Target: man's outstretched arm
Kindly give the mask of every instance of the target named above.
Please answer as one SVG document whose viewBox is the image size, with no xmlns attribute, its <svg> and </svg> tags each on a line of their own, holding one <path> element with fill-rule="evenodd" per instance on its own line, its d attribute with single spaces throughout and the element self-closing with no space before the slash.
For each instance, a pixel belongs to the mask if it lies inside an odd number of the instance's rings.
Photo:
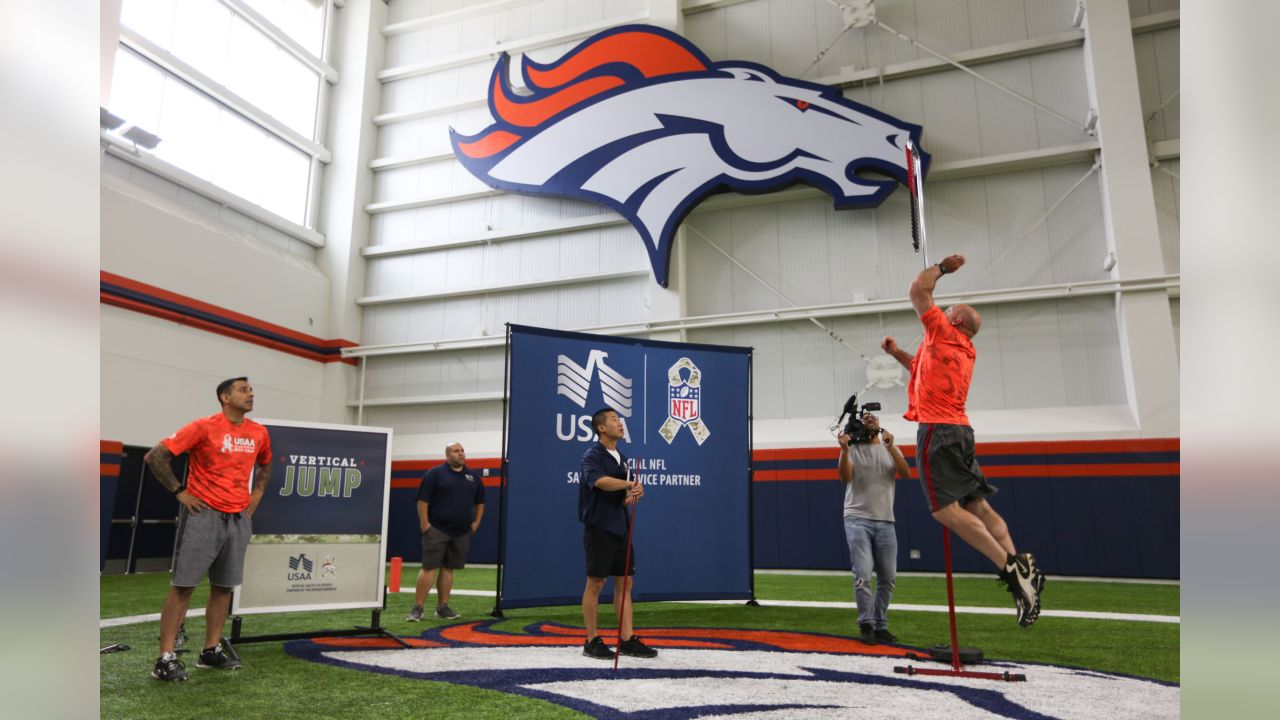
<svg viewBox="0 0 1280 720">
<path fill-rule="evenodd" d="M 954 254 L 945 258 L 936 265 L 927 267 L 920 272 L 909 287 L 909 298 L 918 316 L 923 316 L 934 304 L 933 295 L 937 280 L 945 274 L 953 273 L 965 264 L 966 260 L 963 255 Z"/>
<path fill-rule="evenodd" d="M 913 359 L 913 355 L 907 353 L 898 346 L 895 339 L 891 336 L 885 336 L 880 345 L 883 351 L 891 356 L 900 363 L 903 367 L 909 371 Z"/>
</svg>

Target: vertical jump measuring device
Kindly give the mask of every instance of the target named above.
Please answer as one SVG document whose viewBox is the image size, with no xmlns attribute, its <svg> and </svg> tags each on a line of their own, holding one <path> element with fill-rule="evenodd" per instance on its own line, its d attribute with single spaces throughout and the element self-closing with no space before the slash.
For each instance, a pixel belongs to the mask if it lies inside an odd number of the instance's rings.
<svg viewBox="0 0 1280 720">
<path fill-rule="evenodd" d="M 1006 681 L 1026 681 L 1025 675 L 1018 673 L 965 671 L 963 667 L 957 632 L 950 537 L 949 528 L 942 526 L 944 560 L 945 564 L 951 645 L 949 649 L 951 669 L 919 668 L 909 665 L 895 667 L 893 672 L 910 675 L 927 675 L 960 677 Z M 923 178 L 919 151 L 913 140 L 907 140 L 905 148 L 911 216 L 911 228 L 913 249 L 922 255 L 923 266 L 927 268 L 931 263 L 928 256 L 923 193 Z M 923 480 L 928 470 L 927 454 L 917 449 L 917 466 Z M 973 662 L 981 662 L 981 652 L 966 649 L 964 654 L 975 658 Z M 938 647 L 934 647 L 933 657 L 939 659 Z"/>
</svg>

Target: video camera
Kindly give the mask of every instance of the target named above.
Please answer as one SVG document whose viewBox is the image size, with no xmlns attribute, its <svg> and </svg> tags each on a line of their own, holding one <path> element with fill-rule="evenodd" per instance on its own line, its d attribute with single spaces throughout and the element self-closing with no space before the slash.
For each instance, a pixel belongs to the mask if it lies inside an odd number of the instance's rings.
<svg viewBox="0 0 1280 720">
<path fill-rule="evenodd" d="M 856 393 L 848 398 L 836 423 L 838 427 L 847 415 L 849 419 L 840 434 L 849 434 L 852 443 L 863 443 L 882 430 L 872 431 L 866 427 L 863 421 L 863 416 L 868 412 L 881 411 L 881 404 L 877 402 L 864 403 L 859 409 L 857 403 L 857 397 Z"/>
</svg>

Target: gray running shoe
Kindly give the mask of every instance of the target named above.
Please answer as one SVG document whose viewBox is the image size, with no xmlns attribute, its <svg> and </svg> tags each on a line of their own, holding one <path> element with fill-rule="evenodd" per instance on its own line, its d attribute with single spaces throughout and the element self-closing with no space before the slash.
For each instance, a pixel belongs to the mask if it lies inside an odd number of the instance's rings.
<svg viewBox="0 0 1280 720">
<path fill-rule="evenodd" d="M 451 620 L 460 618 L 461 616 L 450 608 L 447 604 L 438 606 L 435 612 L 435 616 L 440 619 Z"/>
<path fill-rule="evenodd" d="M 406 622 L 418 622 L 422 620 L 424 609 L 422 605 L 414 605 L 407 617 L 405 618 Z"/>
</svg>

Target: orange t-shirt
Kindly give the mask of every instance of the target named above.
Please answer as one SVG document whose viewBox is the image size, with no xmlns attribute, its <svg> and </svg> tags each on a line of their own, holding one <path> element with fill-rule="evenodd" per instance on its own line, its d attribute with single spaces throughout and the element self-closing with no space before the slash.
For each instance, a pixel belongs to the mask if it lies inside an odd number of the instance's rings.
<svg viewBox="0 0 1280 720">
<path fill-rule="evenodd" d="M 242 512 L 250 503 L 249 482 L 254 466 L 266 464 L 271 461 L 270 438 L 265 427 L 247 418 L 237 425 L 228 420 L 223 412 L 193 421 L 162 442 L 174 456 L 189 451 L 187 491 L 218 511 L 232 513 Z"/>
<path fill-rule="evenodd" d="M 923 314 L 920 319 L 925 329 L 924 339 L 911 362 L 911 372 L 908 390 L 909 402 L 904 418 L 915 422 L 970 425 L 964 409 L 972 376 L 976 352 L 970 338 L 951 325 L 942 310 L 935 305 Z"/>
</svg>

